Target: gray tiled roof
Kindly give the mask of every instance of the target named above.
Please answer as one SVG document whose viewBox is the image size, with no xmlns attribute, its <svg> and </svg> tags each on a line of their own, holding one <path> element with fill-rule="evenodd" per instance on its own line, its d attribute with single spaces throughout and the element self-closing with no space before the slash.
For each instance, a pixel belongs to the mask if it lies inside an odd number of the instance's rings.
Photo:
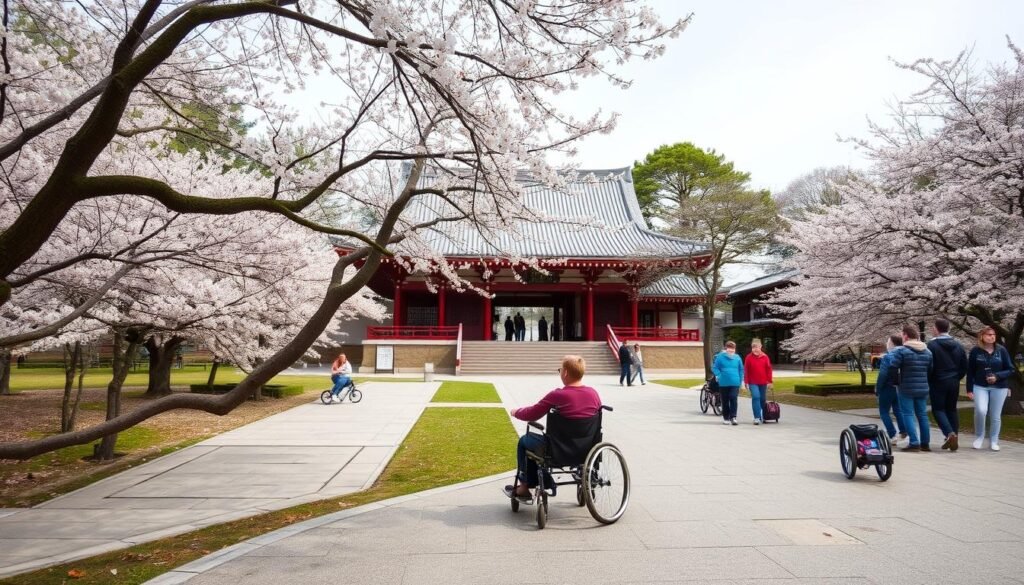
<svg viewBox="0 0 1024 585">
<path fill-rule="evenodd" d="M 580 176 L 594 179 L 574 182 L 564 191 L 557 191 L 542 185 L 530 185 L 525 188 L 526 206 L 567 222 L 585 217 L 612 229 L 567 224 L 559 221 L 532 222 L 520 221 L 517 228 L 523 237 L 519 240 L 507 233 L 494 234 L 489 243 L 475 226 L 468 222 L 449 224 L 424 234 L 424 238 L 436 250 L 447 256 L 458 257 L 498 256 L 499 250 L 524 257 L 553 258 L 601 258 L 618 259 L 632 257 L 678 258 L 706 252 L 707 247 L 703 244 L 657 233 L 649 229 L 642 215 L 633 186 L 630 168 L 578 172 Z M 429 221 L 449 209 L 448 203 L 435 194 L 417 196 L 407 211 L 405 218 L 414 223 Z M 429 187 L 435 176 L 425 172 L 420 181 L 420 187 Z"/>
<path fill-rule="evenodd" d="M 700 286 L 694 279 L 683 275 L 670 275 L 641 289 L 640 294 L 641 297 L 650 297 L 705 296 Z"/>
<path fill-rule="evenodd" d="M 732 286 L 729 290 L 729 295 L 731 296 L 742 293 L 770 287 L 778 284 L 793 280 L 800 275 L 799 269 L 790 269 L 764 276 L 749 282 Z"/>
</svg>

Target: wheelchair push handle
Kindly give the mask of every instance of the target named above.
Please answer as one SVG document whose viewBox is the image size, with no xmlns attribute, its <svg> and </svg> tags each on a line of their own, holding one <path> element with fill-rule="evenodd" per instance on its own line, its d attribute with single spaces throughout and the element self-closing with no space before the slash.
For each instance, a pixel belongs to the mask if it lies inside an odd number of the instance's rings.
<svg viewBox="0 0 1024 585">
<path fill-rule="evenodd" d="M 544 431 L 545 429 L 544 425 L 538 422 L 534 421 L 527 422 L 528 426 L 528 427 L 532 427 L 537 429 L 541 431 Z"/>
<path fill-rule="evenodd" d="M 614 410 L 613 407 L 612 407 L 608 405 L 602 405 L 601 408 L 602 410 L 606 410 L 610 412 Z"/>
</svg>

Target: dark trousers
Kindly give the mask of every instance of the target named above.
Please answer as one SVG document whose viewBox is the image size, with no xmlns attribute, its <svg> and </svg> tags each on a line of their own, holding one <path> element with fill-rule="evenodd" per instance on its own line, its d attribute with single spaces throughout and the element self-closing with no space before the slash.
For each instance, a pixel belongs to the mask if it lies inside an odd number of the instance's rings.
<svg viewBox="0 0 1024 585">
<path fill-rule="evenodd" d="M 720 389 L 722 400 L 722 415 L 725 420 L 730 420 L 737 417 L 738 409 L 738 397 L 739 387 L 721 387 Z"/>
<path fill-rule="evenodd" d="M 517 463 L 518 475 L 520 482 L 524 483 L 529 487 L 535 487 L 538 482 L 538 468 L 535 462 L 527 458 L 526 451 L 535 451 L 544 444 L 545 439 L 542 435 L 534 433 L 527 433 L 520 437 L 517 448 Z"/>
<path fill-rule="evenodd" d="M 620 363 L 620 379 L 619 381 L 620 385 L 625 381 L 628 385 L 632 385 L 631 374 L 631 363 Z"/>
<path fill-rule="evenodd" d="M 959 394 L 959 378 L 949 378 L 942 380 L 935 380 L 930 385 L 930 398 L 933 415 L 943 434 L 947 436 L 951 433 L 959 433 L 959 419 L 957 409 L 957 402 Z"/>
</svg>

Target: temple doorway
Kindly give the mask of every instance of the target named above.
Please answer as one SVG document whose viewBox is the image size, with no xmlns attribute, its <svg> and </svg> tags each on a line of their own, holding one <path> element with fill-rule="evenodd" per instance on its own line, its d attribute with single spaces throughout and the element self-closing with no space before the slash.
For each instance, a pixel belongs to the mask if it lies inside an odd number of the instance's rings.
<svg viewBox="0 0 1024 585">
<path fill-rule="evenodd" d="M 545 293 L 532 293 L 528 294 L 516 293 L 498 293 L 492 301 L 494 315 L 493 326 L 493 339 L 504 341 L 509 338 L 505 324 L 511 318 L 513 322 L 517 313 L 525 320 L 524 342 L 550 341 L 573 341 L 581 338 L 580 325 L 576 316 L 578 312 L 578 302 L 573 294 Z M 514 325 L 511 340 L 515 340 Z"/>
</svg>

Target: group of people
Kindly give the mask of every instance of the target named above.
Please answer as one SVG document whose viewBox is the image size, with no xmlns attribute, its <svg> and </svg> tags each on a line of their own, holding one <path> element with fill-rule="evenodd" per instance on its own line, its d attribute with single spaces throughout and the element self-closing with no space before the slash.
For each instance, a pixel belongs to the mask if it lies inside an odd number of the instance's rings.
<svg viewBox="0 0 1024 585">
<path fill-rule="evenodd" d="M 505 337 L 505 341 L 524 341 L 526 332 L 526 322 L 518 311 L 515 316 L 507 315 L 504 323 Z M 537 323 L 539 341 L 549 341 L 549 324 L 544 315 L 542 315 Z M 557 321 L 551 327 L 551 333 L 550 340 L 557 340 L 559 336 Z"/>
<path fill-rule="evenodd" d="M 990 419 L 988 429 L 989 447 L 998 452 L 1002 408 L 1010 395 L 1009 379 L 1013 373 L 1014 363 L 1005 347 L 997 343 L 995 329 L 986 326 L 978 332 L 976 346 L 968 353 L 958 341 L 949 335 L 950 323 L 944 319 L 936 319 L 933 324 L 934 338 L 926 344 L 922 341 L 915 325 L 905 325 L 900 335 L 892 335 L 887 341 L 887 352 L 881 360 L 875 391 L 877 395 L 880 415 L 889 437 L 895 442 L 907 440 L 901 450 L 909 452 L 931 451 L 927 406 L 930 399 L 933 415 L 945 439 L 940 448 L 956 451 L 959 446 L 960 423 L 957 408 L 961 383 L 966 377 L 966 394 L 974 403 L 975 449 L 983 449 L 986 436 L 986 419 Z"/>
<path fill-rule="evenodd" d="M 751 341 L 751 352 L 743 359 L 737 354 L 735 341 L 727 341 L 723 350 L 716 355 L 712 362 L 712 372 L 718 385 L 722 403 L 721 409 L 724 425 L 738 426 L 738 395 L 741 388 L 747 388 L 751 394 L 753 425 L 760 425 L 764 419 L 764 413 L 767 407 L 767 395 L 769 387 L 773 382 L 773 371 L 770 359 L 763 349 L 761 340 L 756 338 Z"/>
<path fill-rule="evenodd" d="M 622 341 L 618 351 L 620 367 L 620 386 L 625 385 L 632 386 L 635 379 L 638 377 L 642 386 L 646 384 L 643 374 L 643 358 L 639 343 L 634 343 L 631 348 L 626 341 Z"/>
</svg>

